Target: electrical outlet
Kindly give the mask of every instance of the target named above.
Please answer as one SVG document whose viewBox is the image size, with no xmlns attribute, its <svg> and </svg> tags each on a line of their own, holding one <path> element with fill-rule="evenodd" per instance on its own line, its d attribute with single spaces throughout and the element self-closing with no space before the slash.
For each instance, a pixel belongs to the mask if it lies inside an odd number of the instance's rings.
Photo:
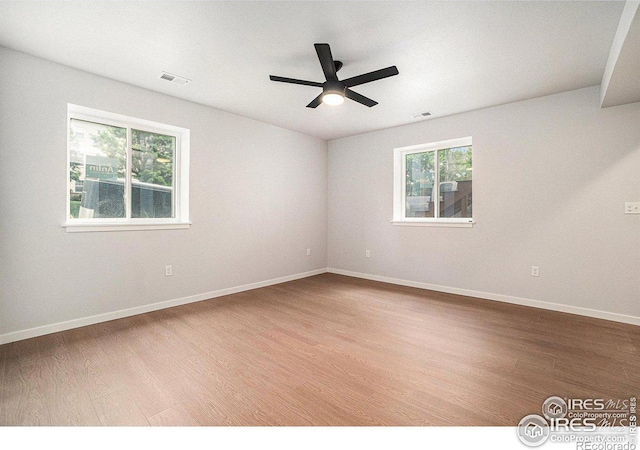
<svg viewBox="0 0 640 450">
<path fill-rule="evenodd" d="M 366 250 L 365 254 L 368 259 L 370 256 L 370 250 Z"/>
<path fill-rule="evenodd" d="M 165 268 L 165 276 L 172 276 L 172 267 L 171 265 L 167 265 Z"/>
<path fill-rule="evenodd" d="M 310 256 L 311 254 L 311 250 L 309 247 L 306 251 L 307 256 Z"/>
<path fill-rule="evenodd" d="M 640 214 L 640 202 L 625 202 L 625 214 Z"/>
<path fill-rule="evenodd" d="M 539 275 L 539 266 L 532 266 L 531 269 L 531 276 L 536 277 L 540 276 Z"/>
</svg>

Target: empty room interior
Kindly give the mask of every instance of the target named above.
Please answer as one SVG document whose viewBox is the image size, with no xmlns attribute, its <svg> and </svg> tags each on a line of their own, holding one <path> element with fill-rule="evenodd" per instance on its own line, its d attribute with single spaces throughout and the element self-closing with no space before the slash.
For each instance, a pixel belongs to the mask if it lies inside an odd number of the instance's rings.
<svg viewBox="0 0 640 450">
<path fill-rule="evenodd" d="M 523 427 L 522 443 L 538 446 L 545 426 L 603 399 L 619 399 L 630 425 L 640 384 L 640 1 L 496 2 L 246 2 L 38 2 L 0 1 L 0 426 L 490 426 Z M 521 422 L 532 414 L 544 422 Z"/>
</svg>

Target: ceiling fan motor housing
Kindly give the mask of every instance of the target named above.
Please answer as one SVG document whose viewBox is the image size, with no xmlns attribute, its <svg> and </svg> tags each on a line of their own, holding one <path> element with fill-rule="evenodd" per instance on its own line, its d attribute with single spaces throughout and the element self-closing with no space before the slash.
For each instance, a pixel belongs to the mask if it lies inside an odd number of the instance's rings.
<svg viewBox="0 0 640 450">
<path fill-rule="evenodd" d="M 345 95 L 345 90 L 346 88 L 343 82 L 331 80 L 323 83 L 323 95 L 330 93 L 335 93 L 344 97 Z"/>
</svg>

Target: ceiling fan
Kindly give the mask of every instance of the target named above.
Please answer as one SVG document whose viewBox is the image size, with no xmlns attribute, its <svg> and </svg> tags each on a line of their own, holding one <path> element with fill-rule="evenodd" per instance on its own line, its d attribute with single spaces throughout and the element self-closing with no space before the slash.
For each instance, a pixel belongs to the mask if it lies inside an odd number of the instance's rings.
<svg viewBox="0 0 640 450">
<path fill-rule="evenodd" d="M 309 108 L 317 108 L 321 102 L 330 105 L 338 105 L 343 103 L 345 97 L 369 107 L 373 107 L 379 103 L 353 91 L 349 88 L 392 76 L 399 74 L 398 70 L 396 66 L 389 67 L 346 79 L 341 81 L 337 78 L 337 73 L 343 66 L 342 62 L 333 60 L 329 44 L 323 43 L 316 43 L 314 45 L 326 79 L 324 83 L 289 78 L 270 75 L 270 80 L 275 81 L 323 88 L 323 92 L 319 95 L 306 106 Z"/>
</svg>

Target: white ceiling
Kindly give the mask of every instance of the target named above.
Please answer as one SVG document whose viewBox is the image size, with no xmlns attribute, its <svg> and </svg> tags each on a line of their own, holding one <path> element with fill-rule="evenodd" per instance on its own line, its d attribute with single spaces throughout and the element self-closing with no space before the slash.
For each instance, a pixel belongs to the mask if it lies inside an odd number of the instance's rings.
<svg viewBox="0 0 640 450">
<path fill-rule="evenodd" d="M 615 106 L 640 101 L 640 1 L 626 2 L 614 39 L 602 82 L 601 89 L 602 107 Z"/>
<path fill-rule="evenodd" d="M 318 137 L 331 139 L 413 122 L 412 114 L 428 110 L 436 117 L 599 84 L 625 2 L 365 2 L 355 1 L 279 2 L 273 1 L 251 2 L 50 2 L 0 2 L 0 45 L 114 79 L 203 104 Z M 317 42 L 329 42 L 335 58 L 345 63 L 338 77 L 345 78 L 396 64 L 400 75 L 353 88 L 358 92 L 380 102 L 371 109 L 349 100 L 337 108 L 320 105 L 316 110 L 304 107 L 320 92 L 319 88 L 270 82 L 269 74 L 324 82 L 313 44 Z M 183 87 L 158 79 L 162 70 L 194 80 Z"/>
</svg>

